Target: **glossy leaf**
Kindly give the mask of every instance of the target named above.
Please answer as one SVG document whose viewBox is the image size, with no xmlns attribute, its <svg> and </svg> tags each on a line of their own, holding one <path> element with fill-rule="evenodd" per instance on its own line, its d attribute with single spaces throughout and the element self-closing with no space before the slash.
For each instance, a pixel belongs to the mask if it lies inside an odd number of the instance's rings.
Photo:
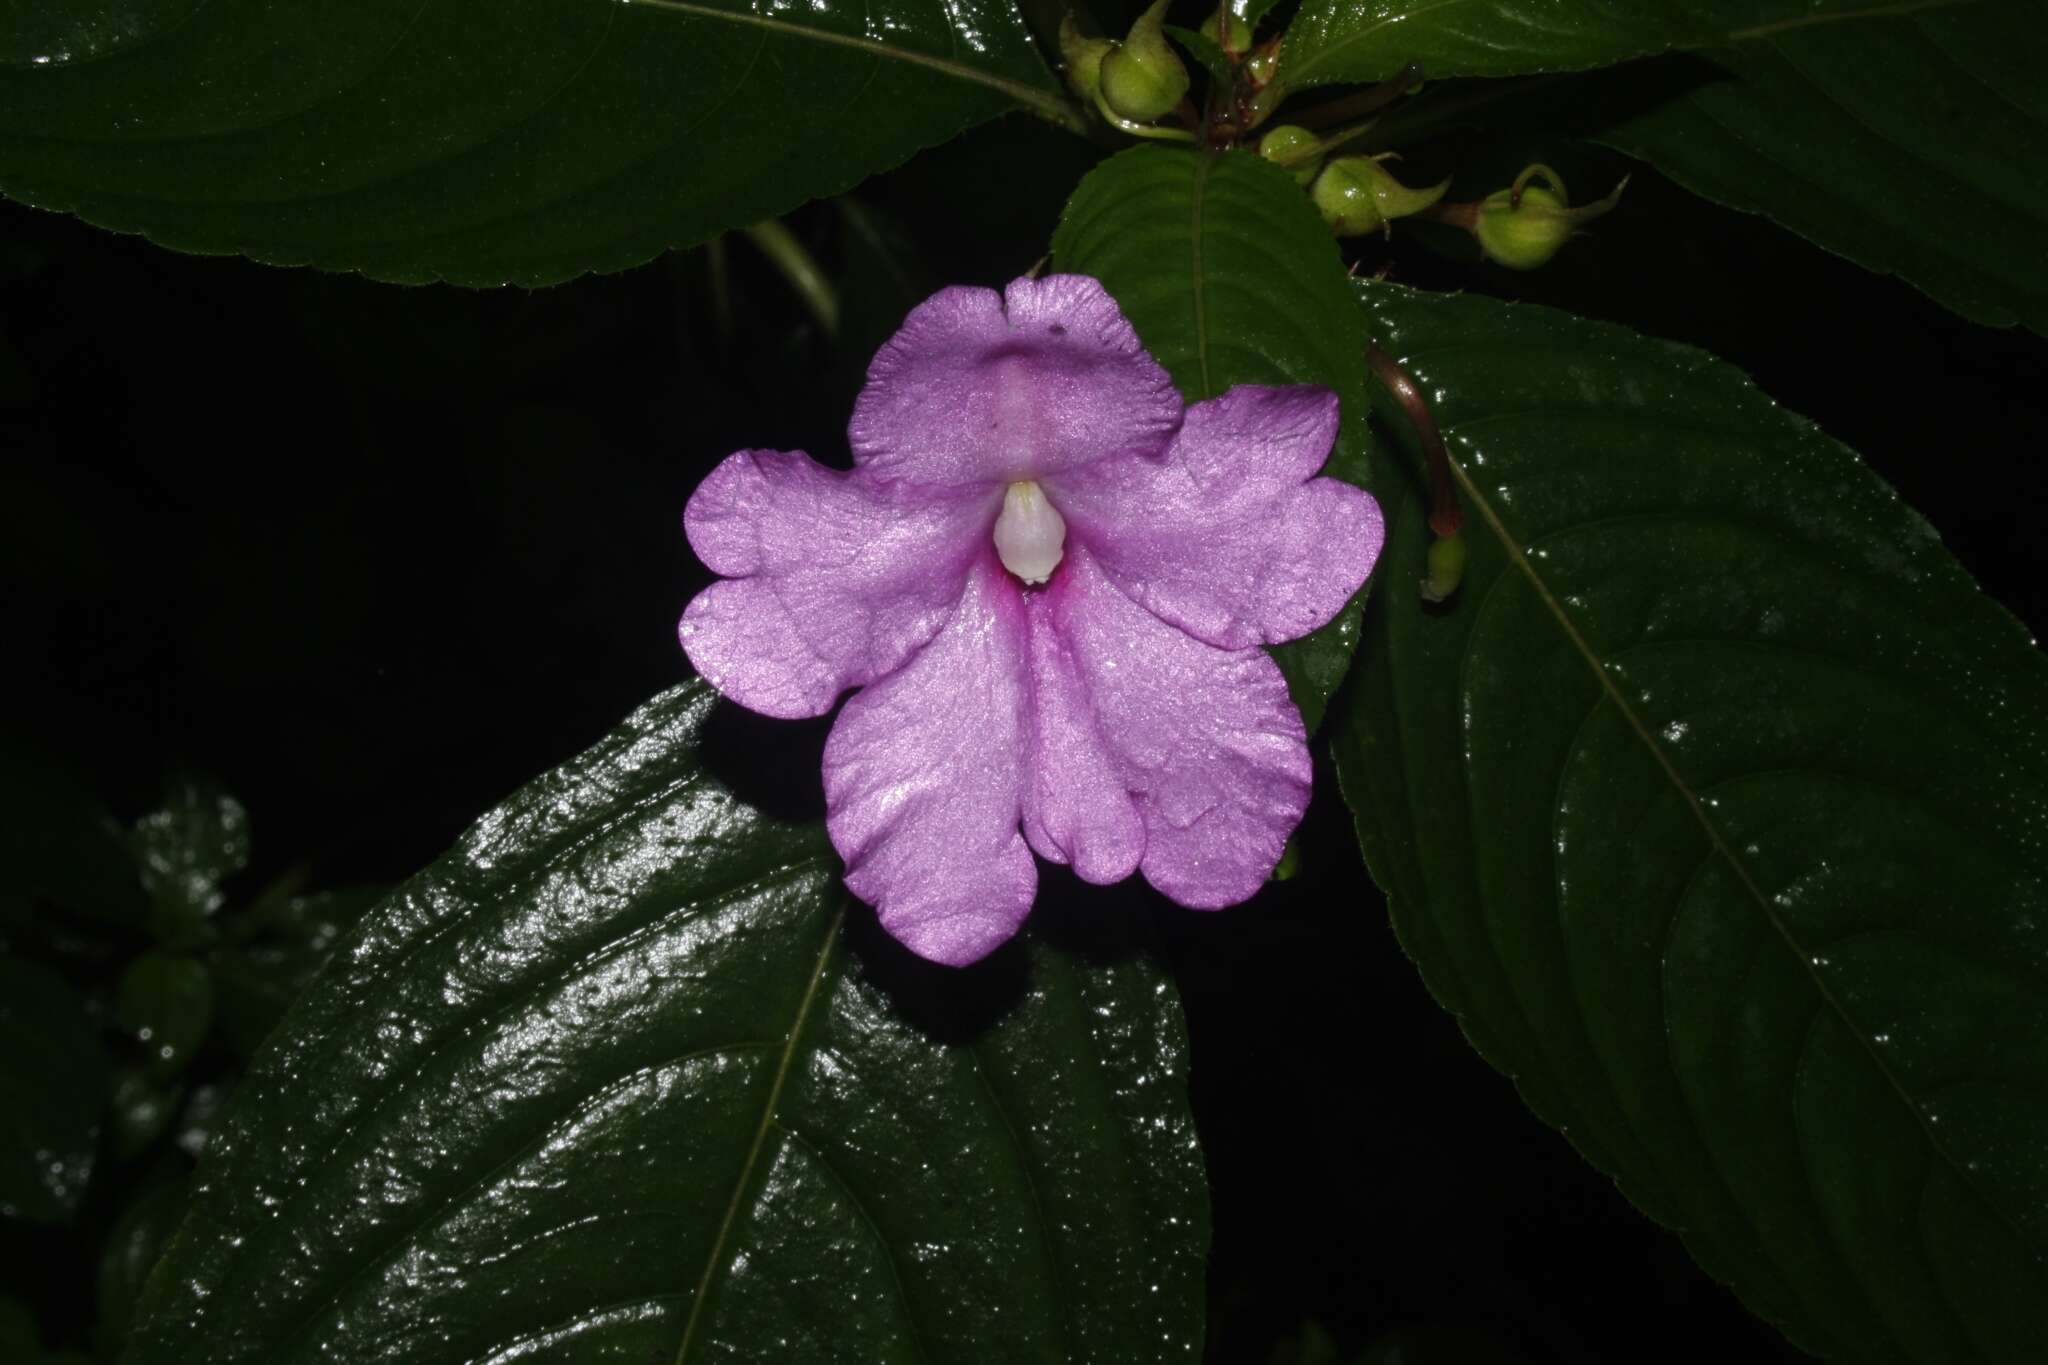
<svg viewBox="0 0 2048 1365">
<path fill-rule="evenodd" d="M 2040 1305 L 2048 1292 L 2048 664 L 2013 618 L 1981 595 L 1927 526 L 1849 452 L 1702 353 L 1538 308 L 1364 285 L 1372 331 L 1429 395 L 1457 466 L 1471 553 L 1462 590 L 1446 608 L 1426 608 L 1415 591 L 1427 540 L 1419 495 L 1389 470 L 1380 487 L 1395 516 L 1356 680 L 1332 729 L 1339 769 L 1374 875 L 1388 891 L 1401 941 L 1481 1052 L 1647 1213 L 1680 1231 L 1699 1262 L 1808 1350 L 1851 1361 L 2038 1361 Z"/>
<path fill-rule="evenodd" d="M 1992 1 L 1856 23 L 1793 30 L 1705 54 L 1714 62 L 1676 97 L 1598 133 L 1602 140 L 1654 164 L 1678 182 L 1714 201 L 1761 214 L 1869 268 L 1901 277 L 1974 322 L 2048 329 L 2048 86 L 2048 14 L 2037 4 Z"/>
<path fill-rule="evenodd" d="M 631 265 L 835 192 L 1008 108 L 1074 119 L 1014 7 L 1003 0 L 901 0 L 766 7 L 725 0 L 466 0 L 423 8 L 411 0 L 304 6 L 256 0 L 168 0 L 141 8 L 111 0 L 60 6 L 13 6 L 0 20 L 0 191 L 186 251 L 244 253 L 268 262 L 356 270 L 384 280 L 539 284 Z"/>
<path fill-rule="evenodd" d="M 1100 278 L 1188 401 L 1198 401 L 1242 383 L 1324 385 L 1339 394 L 1344 422 L 1326 473 L 1362 484 L 1369 480 L 1371 449 L 1362 376 L 1364 339 L 1345 271 L 1330 232 L 1287 172 L 1247 151 L 1215 155 L 1137 147 L 1104 163 L 1082 180 L 1052 242 L 1055 268 Z M 1356 604 L 1319 632 L 1273 650 L 1311 732 L 1351 662 L 1360 621 Z"/>
<path fill-rule="evenodd" d="M 94 1167 L 102 1111 L 107 1101 L 107 1064 L 82 1001 L 61 977 L 40 965 L 10 956 L 0 956 L 0 1097 L 0 1216 L 43 1221 L 68 1220 L 83 1196 Z"/>
<path fill-rule="evenodd" d="M 1185 1044 L 1172 987 L 1144 956 L 1121 950 L 1095 958 L 1022 940 L 969 972 L 919 965 L 844 906 L 836 863 L 817 826 L 771 820 L 743 804 L 704 767 L 706 728 L 743 720 L 696 683 L 654 700 L 594 748 L 485 816 L 450 854 L 369 913 L 259 1055 L 201 1163 L 192 1214 L 146 1290 L 130 1361 L 158 1362 L 453 1362 L 541 1359 L 891 1361 L 1193 1360 L 1198 1353 L 1206 1197 L 1183 1088 Z"/>
<path fill-rule="evenodd" d="M 1650 54 L 1759 40 L 1782 32 L 1865 22 L 1870 18 L 1955 4 L 1957 0 L 1753 0 L 1672 0 L 1652 5 L 1633 0 L 1337 0 L 1305 0 L 1287 32 L 1280 78 L 1289 88 L 1302 89 L 1339 82 L 1370 82 L 1388 79 L 1410 62 L 1419 63 L 1428 78 L 1510 75 L 1587 69 Z"/>
</svg>

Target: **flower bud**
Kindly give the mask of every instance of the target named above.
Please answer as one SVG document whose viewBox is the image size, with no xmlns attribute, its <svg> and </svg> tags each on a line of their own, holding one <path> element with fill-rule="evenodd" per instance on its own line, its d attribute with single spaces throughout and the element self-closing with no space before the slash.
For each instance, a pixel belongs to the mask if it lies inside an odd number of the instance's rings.
<svg viewBox="0 0 2048 1365">
<path fill-rule="evenodd" d="M 1563 181 L 1547 167 L 1538 164 L 1524 169 L 1510 189 L 1495 192 L 1479 204 L 1472 229 L 1486 258 L 1511 269 L 1533 270 L 1548 262 L 1581 225 L 1608 212 L 1617 204 L 1628 179 L 1624 178 L 1607 197 L 1591 205 L 1571 209 Z M 1529 183 L 1541 179 L 1544 185 Z"/>
<path fill-rule="evenodd" d="M 1262 89 L 1271 83 L 1278 71 L 1281 39 L 1277 37 L 1260 46 L 1246 61 L 1244 68 L 1246 78 L 1255 89 Z"/>
<path fill-rule="evenodd" d="M 1199 33 L 1213 41 L 1225 53 L 1232 56 L 1241 55 L 1250 48 L 1252 38 L 1250 24 L 1227 8 L 1210 14 L 1199 26 Z"/>
<path fill-rule="evenodd" d="M 1460 532 L 1434 539 L 1426 555 L 1427 573 L 1421 584 L 1421 596 L 1425 602 L 1442 603 L 1455 594 L 1461 582 L 1466 560 L 1466 547 Z"/>
<path fill-rule="evenodd" d="M 1306 187 L 1314 180 L 1323 162 L 1319 139 L 1311 131 L 1296 125 L 1276 125 L 1260 139 L 1258 150 L 1262 157 L 1274 161 L 1292 174 L 1299 185 Z"/>
<path fill-rule="evenodd" d="M 1101 97 L 1114 114 L 1141 123 L 1159 118 L 1174 109 L 1187 94 L 1191 78 L 1164 36 L 1163 23 L 1167 0 L 1157 0 L 1134 23 L 1127 37 L 1102 56 L 1100 64 Z"/>
<path fill-rule="evenodd" d="M 1085 100 L 1095 100 L 1100 87 L 1100 69 L 1103 58 L 1115 45 L 1106 39 L 1083 37 L 1075 23 L 1074 16 L 1070 13 L 1062 19 L 1058 36 L 1059 48 L 1068 85 Z"/>
<path fill-rule="evenodd" d="M 1398 182 L 1374 157 L 1354 156 L 1333 159 L 1316 179 L 1310 194 L 1319 210 L 1338 236 L 1358 235 L 1387 226 L 1391 220 L 1421 211 L 1436 203 L 1448 189 L 1449 179 L 1427 189 L 1413 189 Z"/>
</svg>

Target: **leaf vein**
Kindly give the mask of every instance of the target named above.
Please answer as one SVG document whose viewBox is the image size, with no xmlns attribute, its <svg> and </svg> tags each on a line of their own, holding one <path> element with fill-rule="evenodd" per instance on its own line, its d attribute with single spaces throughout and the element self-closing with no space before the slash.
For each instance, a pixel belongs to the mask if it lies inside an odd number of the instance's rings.
<svg viewBox="0 0 2048 1365">
<path fill-rule="evenodd" d="M 1958 1178 L 2026 1245 L 2007 1212 L 1978 1190 L 1964 1164 L 1948 1151 L 1871 1041 L 1856 1032 L 1845 1009 L 1811 963 L 1795 935 L 1751 877 L 1747 866 L 1729 846 L 1701 801 L 1615 683 L 1607 667 L 1553 593 L 1491 501 L 1456 456 L 1447 456 L 1457 484 L 1505 551 L 1512 567 L 1529 581 L 1545 611 L 1591 671 L 1667 781 L 1680 794 L 1720 857 L 1724 858 L 1750 898 L 1796 958 L 1814 990 L 1855 1039 L 1919 1127 L 1927 1147 L 1939 1153 Z M 1446 424 L 1446 435 L 1458 424 Z"/>
</svg>

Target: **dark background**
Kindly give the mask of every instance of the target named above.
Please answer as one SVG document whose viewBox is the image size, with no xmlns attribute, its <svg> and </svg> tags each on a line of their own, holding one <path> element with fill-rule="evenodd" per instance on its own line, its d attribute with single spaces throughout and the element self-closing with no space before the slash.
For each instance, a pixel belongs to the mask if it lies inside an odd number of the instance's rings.
<svg viewBox="0 0 2048 1365">
<path fill-rule="evenodd" d="M 251 809 L 256 850 L 246 887 L 303 864 L 320 885 L 395 881 L 429 861 L 490 803 L 590 743 L 640 700 L 687 675 L 672 623 L 705 578 L 679 534 L 682 503 L 709 465 L 740 446 L 801 447 L 834 458 L 863 364 L 910 303 L 941 282 L 1000 283 L 1033 265 L 1091 148 L 1012 118 L 868 184 L 856 205 L 814 204 L 788 222 L 843 282 L 848 319 L 834 346 L 746 240 L 536 294 L 419 289 L 179 255 L 11 205 L 0 209 L 0 519 L 10 735 L 77 767 L 124 821 L 152 805 L 168 772 L 214 774 Z M 1325 770 L 1302 839 L 1304 872 L 1242 909 L 1206 916 L 1153 906 L 1184 993 L 1194 1045 L 1194 1098 L 1215 1191 L 1211 1359 L 1258 1362 L 1312 1318 L 1349 1351 L 1401 1329 L 1468 1333 L 1438 1358 L 1479 1362 L 1486 1340 L 1528 1363 L 1695 1359 L 1800 1360 L 1519 1105 L 1510 1085 L 1472 1055 L 1397 947 Z M 1638 167 L 1622 209 L 1534 276 L 1466 267 L 1407 233 L 1362 251 L 1399 281 L 1536 299 L 1712 348 L 1865 456 L 1933 521 L 1990 593 L 2032 626 L 2042 622 L 2043 342 L 1965 324 L 1896 282 L 1873 278 L 1756 220 L 1712 210 Z M 82 1345 L 90 1328 L 93 1211 L 69 1236 L 6 1230 L 0 1284 L 40 1303 L 50 1328 Z M 1590 200 L 1629 167 L 1584 147 L 1547 150 Z M 1418 184 L 1442 173 L 1424 153 L 1408 162 Z"/>
</svg>

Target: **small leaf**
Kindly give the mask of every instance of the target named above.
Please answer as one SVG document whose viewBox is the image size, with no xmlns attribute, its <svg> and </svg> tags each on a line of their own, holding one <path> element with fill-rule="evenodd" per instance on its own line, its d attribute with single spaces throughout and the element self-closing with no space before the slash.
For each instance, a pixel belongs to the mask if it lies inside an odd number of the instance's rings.
<svg viewBox="0 0 2048 1365">
<path fill-rule="evenodd" d="M 116 1015 L 120 1023 L 142 1048 L 149 1068 L 160 1078 L 172 1077 L 183 1070 L 206 1037 L 212 1018 L 214 998 L 213 980 L 206 966 L 189 956 L 152 951 L 137 958 L 124 973 L 116 995 Z"/>
<path fill-rule="evenodd" d="M 168 783 L 164 806 L 137 821 L 131 840 L 144 885 L 155 907 L 154 922 L 161 937 L 175 940 L 218 911 L 225 902 L 223 883 L 246 866 L 251 851 L 247 812 L 235 798 L 211 782 L 183 775 Z"/>
<path fill-rule="evenodd" d="M 1079 128 L 1079 117 L 1042 61 L 1015 6 L 999 0 L 900 0 L 885 12 L 847 0 L 770 7 L 733 0 L 463 0 L 424 8 L 410 0 L 303 6 L 256 0 L 166 0 L 146 6 L 92 0 L 0 21 L 0 186 L 9 196 L 178 249 L 361 272 L 386 281 L 537 285 L 630 266 L 836 192 L 1007 109 L 1024 107 Z"/>
<path fill-rule="evenodd" d="M 1247 151 L 1214 155 L 1136 147 L 1104 163 L 1081 181 L 1052 242 L 1056 269 L 1097 276 L 1117 300 L 1144 342 L 1190 402 L 1218 395 L 1236 383 L 1320 384 L 1338 393 L 1344 421 L 1326 473 L 1360 484 L 1368 483 L 1371 451 L 1363 377 L 1365 338 L 1333 236 L 1287 172 Z M 1355 603 L 1321 631 L 1273 650 L 1311 732 L 1348 668 L 1357 643 L 1359 615 Z"/>
<path fill-rule="evenodd" d="M 1554 0 L 1535 8 L 1525 0 L 1305 0 L 1287 32 L 1279 79 L 1293 90 L 1339 82 L 1372 82 L 1390 79 L 1409 62 L 1419 63 L 1428 79 L 1579 70 L 1661 52 L 1696 49 L 1761 39 L 1782 30 L 1863 23 L 1879 17 L 1951 6 L 1959 0 L 1669 0 L 1653 5 L 1631 0 Z"/>
<path fill-rule="evenodd" d="M 179 1113 L 173 1137 L 174 1145 L 187 1156 L 196 1160 L 202 1155 L 219 1122 L 232 1087 L 224 1083 L 209 1083 L 194 1087 Z"/>
<path fill-rule="evenodd" d="M 38 965 L 12 956 L 0 956 L 0 1097 L 0 1132 L 0 1215 L 47 1222 L 66 1221 L 75 1210 L 94 1169 L 100 1121 L 107 1097 L 107 1064 L 82 1002 L 62 977 Z"/>
<path fill-rule="evenodd" d="M 138 1066 L 121 1070 L 115 1077 L 110 1101 L 111 1147 L 115 1161 L 126 1161 L 141 1153 L 167 1130 L 177 1114 L 185 1094 L 183 1084 L 175 1078 L 159 1078 L 154 1068 Z"/>
<path fill-rule="evenodd" d="M 1715 64 L 1681 94 L 1595 134 L 1713 201 L 1759 213 L 1870 269 L 1899 276 L 1974 322 L 2048 329 L 2048 103 L 2040 75 L 2048 66 L 2048 14 L 2032 4 L 1983 3 L 1850 24 L 1794 29 L 1709 53 Z"/>
<path fill-rule="evenodd" d="M 181 1177 L 161 1180 L 148 1186 L 116 1221 L 102 1248 L 97 1283 L 99 1347 L 109 1353 L 117 1353 L 127 1339 L 137 1299 L 147 1278 L 184 1215 L 188 1200 L 188 1180 Z"/>
<path fill-rule="evenodd" d="M 1428 537 L 1417 492 L 1389 479 L 1388 589 L 1372 603 L 1362 667 L 1332 728 L 1339 774 L 1403 944 L 1479 1050 L 1647 1213 L 1678 1231 L 1702 1265 L 1809 1351 L 1856 1361 L 2038 1361 L 2038 1305 L 2048 1297 L 2048 664 L 2016 621 L 1979 592 L 1926 525 L 1847 451 L 1702 353 L 1534 307 L 1362 286 L 1374 333 L 1431 397 L 1466 502 L 1467 578 L 1447 607 L 1427 610 L 1412 591 Z"/>
<path fill-rule="evenodd" d="M 1184 1097 L 1185 1042 L 1171 984 L 1143 954 L 1017 943 L 967 972 L 916 963 L 863 919 L 850 937 L 836 862 L 818 827 L 772 820 L 741 803 L 705 769 L 706 731 L 745 720 L 696 683 L 657 698 L 590 751 L 488 813 L 448 855 L 362 920 L 259 1055 L 202 1158 L 193 1211 L 145 1291 L 129 1362 L 400 1362 L 416 1365 L 508 1359 L 775 1360 L 1192 1361 L 1198 1357 L 1207 1217 L 1199 1157 Z"/>
</svg>

